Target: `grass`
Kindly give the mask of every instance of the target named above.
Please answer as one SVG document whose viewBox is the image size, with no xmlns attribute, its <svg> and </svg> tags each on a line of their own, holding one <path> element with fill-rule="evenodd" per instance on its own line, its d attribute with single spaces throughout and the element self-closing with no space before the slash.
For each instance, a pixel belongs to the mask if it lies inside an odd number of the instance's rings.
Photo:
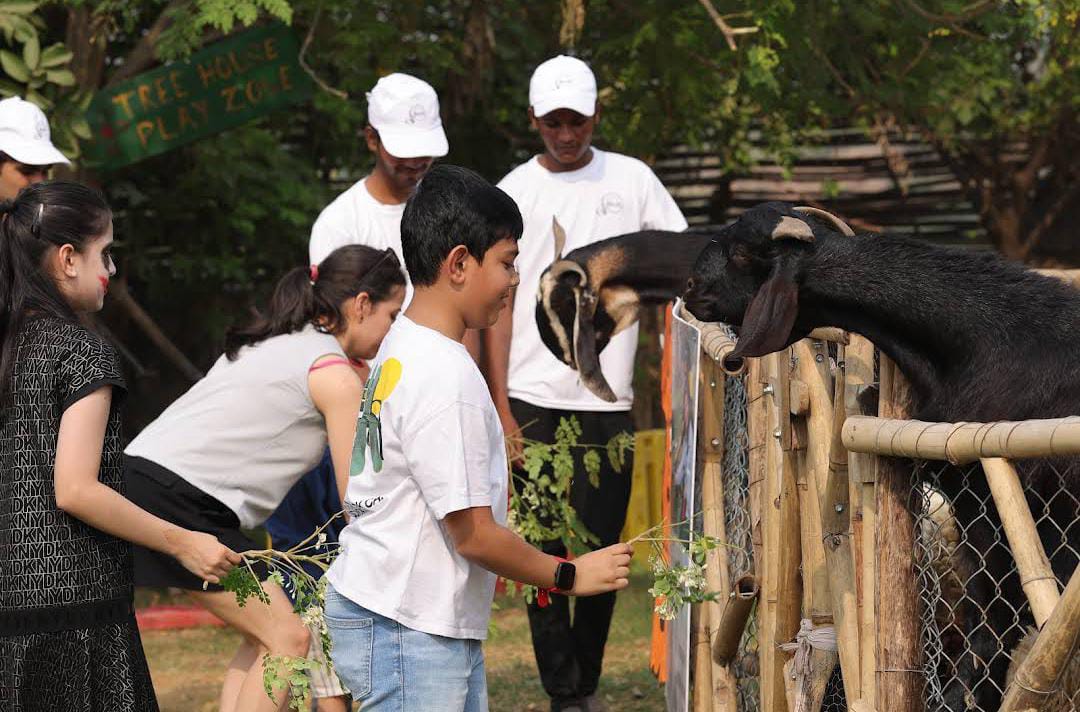
<svg viewBox="0 0 1080 712">
<path fill-rule="evenodd" d="M 230 630 L 218 628 L 198 628 L 178 631 L 150 631 L 142 637 L 162 712 L 210 712 L 217 709 L 217 697 L 225 667 L 239 643 L 239 636 Z M 648 668 L 652 600 L 647 591 L 651 581 L 648 572 L 633 573 L 630 587 L 619 595 L 606 651 L 604 672 L 599 691 L 614 712 L 651 712 L 664 708 L 663 693 Z M 536 672 L 524 603 L 520 598 L 499 597 L 493 617 L 493 633 L 485 646 L 491 712 L 548 712 L 548 702 Z"/>
</svg>

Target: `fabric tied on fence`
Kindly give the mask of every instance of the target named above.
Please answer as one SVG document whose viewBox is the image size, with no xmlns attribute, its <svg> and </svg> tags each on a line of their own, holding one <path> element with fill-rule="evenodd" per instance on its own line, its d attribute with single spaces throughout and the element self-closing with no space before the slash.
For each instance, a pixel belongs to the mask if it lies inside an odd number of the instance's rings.
<svg viewBox="0 0 1080 712">
<path fill-rule="evenodd" d="M 793 712 L 811 712 L 811 701 L 808 693 L 813 672 L 812 657 L 813 651 L 838 652 L 838 647 L 835 628 L 831 626 L 815 627 L 810 619 L 801 619 L 800 629 L 794 641 L 779 645 L 780 649 L 788 652 L 795 651 L 792 669 L 792 675 L 796 692 Z"/>
</svg>

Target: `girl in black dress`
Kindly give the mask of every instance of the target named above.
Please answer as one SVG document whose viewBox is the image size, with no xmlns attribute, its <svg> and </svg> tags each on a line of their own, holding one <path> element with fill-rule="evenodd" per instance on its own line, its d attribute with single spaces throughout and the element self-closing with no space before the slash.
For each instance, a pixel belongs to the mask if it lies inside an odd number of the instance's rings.
<svg viewBox="0 0 1080 712">
<path fill-rule="evenodd" d="M 158 709 L 134 616 L 131 542 L 170 554 L 201 579 L 216 583 L 240 558 L 211 535 L 183 529 L 151 515 L 124 498 L 119 403 L 126 388 L 112 348 L 99 336 L 80 326 L 77 315 L 100 311 L 114 268 L 110 254 L 113 230 L 110 209 L 99 193 L 77 183 L 40 183 L 23 190 L 14 201 L 0 201 L 0 709 L 9 712 L 56 710 L 145 712 Z"/>
</svg>

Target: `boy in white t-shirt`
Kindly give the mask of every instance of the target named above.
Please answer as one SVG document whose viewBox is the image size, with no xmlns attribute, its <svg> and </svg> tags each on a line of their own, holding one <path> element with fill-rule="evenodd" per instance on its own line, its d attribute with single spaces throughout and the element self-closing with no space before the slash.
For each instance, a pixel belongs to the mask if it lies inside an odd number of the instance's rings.
<svg viewBox="0 0 1080 712">
<path fill-rule="evenodd" d="M 415 291 L 410 307 L 391 329 L 375 359 L 357 435 L 345 506 L 352 518 L 341 537 L 342 552 L 329 571 L 325 615 L 332 640 L 334 668 L 366 712 L 476 712 L 488 709 L 481 642 L 486 636 L 496 576 L 585 596 L 626 587 L 631 548 L 621 543 L 580 557 L 571 564 L 533 548 L 505 527 L 508 473 L 502 427 L 483 378 L 461 341 L 467 330 L 493 325 L 518 280 L 515 266 L 522 223 L 513 200 L 468 169 L 440 164 L 427 175 L 408 202 L 402 221 L 402 247 Z"/>
<path fill-rule="evenodd" d="M 637 324 L 615 335 L 600 354 L 601 368 L 617 399 L 612 403 L 599 399 L 582 385 L 580 375 L 554 356 L 543 344 L 536 322 L 536 297 L 541 273 L 555 259 L 554 217 L 566 232 L 565 252 L 611 237 L 644 229 L 683 230 L 688 226 L 678 207 L 648 166 L 634 158 L 591 146 L 593 132 L 600 120 L 595 76 L 582 60 L 560 55 L 539 65 L 531 78 L 529 117 L 546 149 L 505 176 L 498 186 L 515 200 L 522 214 L 524 229 L 519 260 L 520 286 L 510 308 L 486 334 L 488 379 L 504 430 L 513 434 L 522 425 L 526 437 L 551 443 L 561 418 L 573 415 L 582 427 L 582 442 L 604 443 L 619 432 L 634 430 L 630 414 L 633 396 L 631 385 L 638 334 Z M 538 671 L 554 712 L 601 712 L 605 709 L 597 691 L 606 640 L 615 603 L 615 594 L 577 601 L 572 622 L 568 601 L 562 599 L 545 608 L 529 605 L 530 625 Z M 617 472 L 604 461 L 597 488 L 581 477 L 572 484 L 571 501 L 584 524 L 605 545 L 617 541 L 623 527 L 631 490 L 631 468 Z M 560 541 L 545 544 L 544 551 L 561 556 L 566 552 Z"/>
</svg>

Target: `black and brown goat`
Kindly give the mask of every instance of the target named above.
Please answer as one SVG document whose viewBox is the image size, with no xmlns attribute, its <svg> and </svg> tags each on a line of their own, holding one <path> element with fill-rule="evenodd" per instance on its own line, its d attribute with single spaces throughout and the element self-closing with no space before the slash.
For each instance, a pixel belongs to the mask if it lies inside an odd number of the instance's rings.
<svg viewBox="0 0 1080 712">
<path fill-rule="evenodd" d="M 846 234 L 845 226 L 827 213 L 768 202 L 748 210 L 735 222 L 716 233 L 695 264 L 685 298 L 689 311 L 702 321 L 721 321 L 734 325 L 740 337 L 734 356 L 760 356 L 782 349 L 821 326 L 839 327 L 866 336 L 895 361 L 912 385 L 912 418 L 941 422 L 1017 420 L 1061 417 L 1080 413 L 1080 291 L 991 254 L 945 248 L 909 238 Z M 1010 652 L 1030 618 L 1008 551 L 1001 543 L 999 521 L 984 479 L 975 477 L 964 485 L 960 470 L 944 472 L 938 485 L 951 502 L 957 522 L 968 541 L 960 553 L 972 559 L 965 592 L 975 605 L 966 606 L 962 630 L 970 647 L 943 684 L 948 710 L 997 710 Z M 1067 581 L 1077 567 L 1080 538 L 1080 459 L 1034 460 L 1017 463 L 1046 550 L 1058 580 Z M 1054 468 L 1065 473 L 1063 488 Z"/>
<path fill-rule="evenodd" d="M 596 396 L 609 402 L 617 399 L 601 371 L 599 355 L 611 338 L 637 322 L 641 304 L 671 302 L 684 288 L 697 255 L 712 238 L 710 233 L 649 230 L 606 239 L 574 250 L 562 256 L 567 236 L 557 221 L 552 221 L 555 241 L 554 261 L 540 276 L 535 316 L 541 339 L 554 356 L 581 374 L 582 383 Z"/>
</svg>

